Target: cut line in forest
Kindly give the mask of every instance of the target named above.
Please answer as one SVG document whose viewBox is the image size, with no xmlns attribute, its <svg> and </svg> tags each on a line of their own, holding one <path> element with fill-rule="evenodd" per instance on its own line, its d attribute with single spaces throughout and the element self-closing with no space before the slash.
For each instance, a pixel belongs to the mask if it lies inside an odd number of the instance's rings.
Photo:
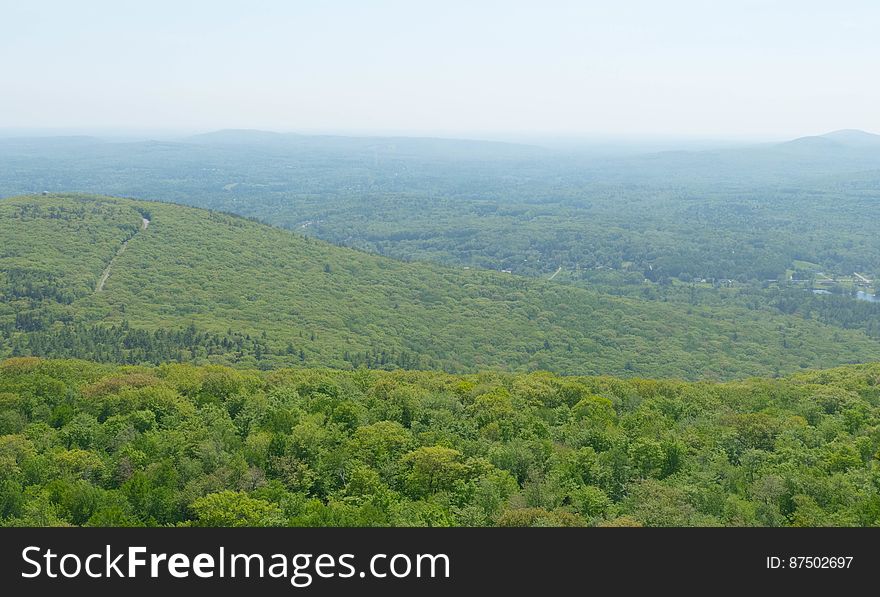
<svg viewBox="0 0 880 597">
<path fill-rule="evenodd" d="M 109 262 L 103 272 L 95 288 L 95 294 L 102 292 L 107 281 L 111 273 L 112 268 L 117 259 L 124 253 L 129 243 L 137 234 L 137 233 L 123 242 L 121 246 L 113 257 Z M 145 217 L 142 217 L 142 226 L 138 232 L 145 231 L 148 227 L 151 221 Z"/>
</svg>

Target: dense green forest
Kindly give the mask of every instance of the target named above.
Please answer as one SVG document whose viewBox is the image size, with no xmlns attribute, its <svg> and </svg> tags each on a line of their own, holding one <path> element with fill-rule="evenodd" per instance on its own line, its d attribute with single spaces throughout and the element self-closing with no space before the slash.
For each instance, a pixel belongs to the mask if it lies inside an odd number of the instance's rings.
<svg viewBox="0 0 880 597">
<path fill-rule="evenodd" d="M 851 130 L 779 144 L 711 150 L 615 155 L 609 150 L 555 150 L 512 144 L 433 139 L 319 137 L 242 131 L 227 131 L 177 140 L 118 143 L 86 138 L 0 140 L 0 197 L 27 193 L 80 191 L 165 200 L 245 215 L 333 242 L 405 260 L 429 260 L 449 265 L 487 268 L 545 277 L 562 268 L 555 281 L 618 285 L 674 279 L 732 280 L 742 283 L 781 278 L 802 263 L 831 275 L 861 273 L 873 280 L 880 274 L 880 245 L 876 242 L 877 194 L 880 189 L 880 137 Z"/>
<path fill-rule="evenodd" d="M 167 204 L 91 196 L 51 195 L 0 200 L 0 355 L 86 358 L 95 361 L 132 364 L 174 362 L 229 364 L 266 369 L 288 366 L 313 366 L 424 369 L 470 372 L 491 369 L 518 371 L 549 370 L 557 373 L 725 379 L 755 375 L 778 375 L 809 368 L 880 360 L 880 347 L 872 312 L 852 313 L 842 308 L 827 309 L 837 317 L 797 306 L 751 307 L 747 302 L 648 300 L 497 272 L 449 268 L 418 262 L 405 263 L 327 243 L 230 215 Z M 674 286 L 669 295 L 686 291 Z"/>
<path fill-rule="evenodd" d="M 3 525 L 384 526 L 635 526 L 880 525 L 880 365 L 866 365 L 803 373 L 784 379 L 757 379 L 719 384 L 604 377 L 559 377 L 548 373 L 453 375 L 436 372 L 301 369 L 266 372 L 174 364 L 120 367 L 78 361 L 17 358 L 0 363 L 0 519 Z"/>
<path fill-rule="evenodd" d="M 228 131 L 175 141 L 116 143 L 87 138 L 0 140 L 0 291 L 0 455 L 0 525 L 122 526 L 874 526 L 880 524 L 880 365 L 880 342 L 880 303 L 873 301 L 880 254 L 876 231 L 880 162 L 878 139 L 851 131 L 759 147 L 649 154 L 553 151 L 524 145 L 431 139 L 315 137 Z"/>
</svg>

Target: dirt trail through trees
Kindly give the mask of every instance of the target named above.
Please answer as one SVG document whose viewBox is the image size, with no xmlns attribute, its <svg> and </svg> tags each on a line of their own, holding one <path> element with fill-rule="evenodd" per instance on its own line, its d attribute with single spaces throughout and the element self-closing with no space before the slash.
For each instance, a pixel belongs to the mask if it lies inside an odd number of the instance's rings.
<svg viewBox="0 0 880 597">
<path fill-rule="evenodd" d="M 99 293 L 103 290 L 107 280 L 109 278 L 111 271 L 113 265 L 120 255 L 124 253 L 130 241 L 136 234 L 125 241 L 114 256 L 110 261 L 104 270 L 96 286 L 95 293 Z M 150 220 L 146 218 L 142 218 L 142 226 L 140 231 L 146 230 L 150 224 Z"/>
</svg>

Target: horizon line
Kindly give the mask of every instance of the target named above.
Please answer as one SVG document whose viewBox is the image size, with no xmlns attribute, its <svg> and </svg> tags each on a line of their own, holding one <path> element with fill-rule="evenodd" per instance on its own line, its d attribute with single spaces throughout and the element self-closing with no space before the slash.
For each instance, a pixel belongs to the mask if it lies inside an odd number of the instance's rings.
<svg viewBox="0 0 880 597">
<path fill-rule="evenodd" d="M 739 133 L 707 132 L 703 133 L 578 131 L 478 130 L 387 129 L 311 128 L 228 126 L 214 128 L 179 126 L 70 125 L 66 126 L 0 126 L 0 138 L 37 138 L 94 136 L 99 138 L 134 137 L 183 138 L 225 132 L 243 132 L 288 135 L 367 138 L 371 137 L 394 138 L 505 141 L 537 139 L 565 142 L 622 143 L 683 141 L 688 142 L 729 142 L 733 143 L 786 141 L 809 137 L 817 137 L 845 131 L 878 135 L 866 129 L 851 127 L 829 130 L 819 133 Z"/>
</svg>

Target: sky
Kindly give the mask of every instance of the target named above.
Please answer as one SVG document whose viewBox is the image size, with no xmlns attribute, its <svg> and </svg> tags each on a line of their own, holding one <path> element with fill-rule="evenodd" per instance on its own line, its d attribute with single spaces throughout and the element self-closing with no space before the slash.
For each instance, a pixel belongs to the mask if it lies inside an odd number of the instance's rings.
<svg viewBox="0 0 880 597">
<path fill-rule="evenodd" d="M 127 130 L 203 131 L 224 128 L 253 128 L 299 132 L 463 135 L 658 136 L 748 138 L 782 138 L 853 127 L 880 133 L 880 3 L 875 0 L 694 0 L 538 1 L 300 0 L 194 1 L 0 0 L 0 129 Z"/>
</svg>

